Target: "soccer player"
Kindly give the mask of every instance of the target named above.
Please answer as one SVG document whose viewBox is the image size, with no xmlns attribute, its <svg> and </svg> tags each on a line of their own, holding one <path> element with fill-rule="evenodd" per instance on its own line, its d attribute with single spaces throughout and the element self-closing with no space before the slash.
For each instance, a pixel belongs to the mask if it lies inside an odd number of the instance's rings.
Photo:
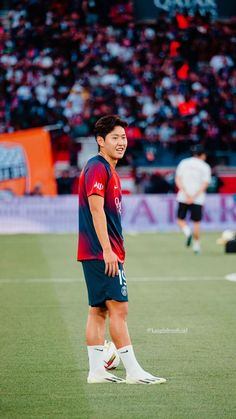
<svg viewBox="0 0 236 419">
<path fill-rule="evenodd" d="M 89 160 L 81 173 L 79 185 L 79 229 L 78 260 L 82 262 L 83 269 L 88 292 L 89 308 L 86 332 L 86 338 L 89 361 L 89 371 L 87 383 L 104 383 L 153 384 L 160 384 L 167 380 L 152 375 L 143 370 L 136 359 L 131 342 L 126 321 L 128 310 L 128 304 L 127 283 L 123 266 L 125 257 L 121 224 L 121 189 L 119 177 L 115 169 L 117 162 L 123 157 L 127 147 L 127 139 L 125 131 L 127 124 L 116 115 L 108 115 L 99 119 L 95 126 L 95 134 L 99 149 L 98 154 Z M 109 328 L 111 337 L 118 350 L 119 355 L 126 370 L 126 381 L 104 370 L 104 360 L 105 323 L 107 315 L 109 319 Z"/>
<path fill-rule="evenodd" d="M 177 222 L 180 228 L 186 236 L 186 246 L 190 247 L 193 237 L 193 250 L 196 254 L 200 252 L 200 224 L 202 217 L 202 210 L 205 199 L 205 193 L 211 178 L 211 173 L 210 166 L 205 162 L 206 158 L 206 153 L 202 145 L 198 144 L 192 148 L 193 156 L 182 160 L 177 167 L 176 174 L 176 184 L 179 190 L 177 196 L 178 205 Z M 188 212 L 190 212 L 192 223 L 193 221 L 193 233 L 185 219 Z"/>
</svg>

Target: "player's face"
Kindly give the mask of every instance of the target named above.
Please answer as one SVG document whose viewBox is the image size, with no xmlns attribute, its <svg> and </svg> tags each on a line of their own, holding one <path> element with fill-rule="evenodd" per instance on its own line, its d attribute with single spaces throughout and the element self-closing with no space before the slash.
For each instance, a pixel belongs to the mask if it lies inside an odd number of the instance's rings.
<svg viewBox="0 0 236 419">
<path fill-rule="evenodd" d="M 114 160 L 118 160 L 122 158 L 123 158 L 125 152 L 127 147 L 127 139 L 126 134 L 124 128 L 120 126 L 116 126 L 110 133 L 106 135 L 105 140 L 101 137 L 98 138 L 98 142 L 100 146 L 100 151 L 106 155 L 111 159 Z"/>
</svg>

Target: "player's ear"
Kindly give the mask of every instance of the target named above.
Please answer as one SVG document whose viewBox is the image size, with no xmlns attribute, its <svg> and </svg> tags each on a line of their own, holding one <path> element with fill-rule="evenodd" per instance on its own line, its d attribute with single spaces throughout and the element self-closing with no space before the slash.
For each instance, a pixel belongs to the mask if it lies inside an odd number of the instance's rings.
<svg viewBox="0 0 236 419">
<path fill-rule="evenodd" d="M 104 145 L 105 140 L 104 139 L 102 136 L 97 136 L 97 142 L 99 146 L 99 147 L 103 147 Z"/>
</svg>

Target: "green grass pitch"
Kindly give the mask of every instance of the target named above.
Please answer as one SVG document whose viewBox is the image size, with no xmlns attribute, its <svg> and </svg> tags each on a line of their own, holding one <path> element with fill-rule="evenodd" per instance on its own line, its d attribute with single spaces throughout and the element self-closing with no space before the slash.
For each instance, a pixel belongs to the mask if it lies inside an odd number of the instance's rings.
<svg viewBox="0 0 236 419">
<path fill-rule="evenodd" d="M 77 239 L 75 235 L 18 235 L 0 236 L 0 418 L 59 418 L 63 419 L 84 418 L 116 418 L 211 419 L 236 418 L 236 298 L 236 283 L 224 280 L 225 275 L 236 272 L 236 255 L 224 255 L 223 248 L 214 244 L 219 234 L 214 233 L 202 234 L 203 253 L 197 256 L 184 247 L 182 234 L 174 234 L 126 235 L 127 259 L 126 268 L 130 302 L 129 327 L 137 357 L 145 369 L 168 379 L 168 383 L 160 386 L 92 385 L 86 384 L 87 370 L 87 354 L 84 339 L 84 333 L 87 311 L 87 297 L 80 264 L 75 262 Z M 124 377 L 124 369 L 120 366 L 116 373 Z"/>
</svg>

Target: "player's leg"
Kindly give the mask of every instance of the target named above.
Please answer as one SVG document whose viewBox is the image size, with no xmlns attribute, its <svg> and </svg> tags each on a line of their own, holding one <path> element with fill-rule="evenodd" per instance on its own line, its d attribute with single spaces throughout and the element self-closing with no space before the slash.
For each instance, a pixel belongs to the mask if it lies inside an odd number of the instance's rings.
<svg viewBox="0 0 236 419">
<path fill-rule="evenodd" d="M 86 337 L 88 354 L 89 362 L 89 372 L 87 382 L 90 383 L 121 383 L 125 381 L 109 373 L 105 370 L 104 363 L 104 348 L 105 332 L 107 309 L 103 307 L 90 307 L 89 310 L 87 323 L 86 330 Z"/>
<path fill-rule="evenodd" d="M 184 234 L 186 238 L 186 246 L 189 247 L 191 243 L 192 239 L 192 233 L 190 228 L 185 219 L 188 211 L 189 207 L 187 204 L 180 202 L 178 206 L 177 215 L 177 223 L 179 227 Z"/>
<path fill-rule="evenodd" d="M 200 222 L 193 222 L 193 249 L 194 253 L 200 253 L 201 249 L 200 240 Z"/>
<path fill-rule="evenodd" d="M 108 309 L 109 317 L 109 325 L 110 335 L 118 350 L 121 347 L 126 346 L 131 344 L 131 341 L 129 335 L 127 324 L 128 306 L 128 302 L 122 302 L 111 300 L 105 302 Z"/>
<path fill-rule="evenodd" d="M 128 302 L 121 302 L 113 300 L 106 301 L 106 305 L 108 309 L 109 317 L 110 334 L 113 341 L 117 348 L 120 357 L 126 370 L 126 383 L 131 384 L 161 384 L 167 381 L 163 378 L 155 377 L 147 372 L 141 367 L 136 358 L 134 352 L 129 335 L 127 324 L 128 306 Z"/>
<path fill-rule="evenodd" d="M 86 341 L 88 346 L 97 345 L 104 345 L 105 335 L 106 324 L 107 308 L 105 307 L 89 307 L 88 317 L 87 321 L 86 330 Z"/>
<path fill-rule="evenodd" d="M 125 381 L 107 372 L 104 366 L 104 351 L 105 331 L 107 311 L 104 300 L 104 268 L 99 261 L 93 260 L 91 261 L 84 261 L 82 264 L 88 292 L 89 305 L 90 305 L 87 322 L 86 331 L 86 338 L 89 362 L 89 372 L 87 380 L 88 383 L 111 383 L 109 382 L 121 383 Z"/>
<path fill-rule="evenodd" d="M 89 375 L 101 373 L 103 370 L 103 358 L 105 334 L 105 330 L 106 324 L 105 324 L 107 312 L 107 308 L 97 307 L 89 307 L 89 311 L 88 316 L 86 328 L 86 340 L 88 353 L 89 363 Z"/>
<path fill-rule="evenodd" d="M 89 372 L 87 380 L 88 383 L 123 383 L 124 380 L 109 373 L 105 370 L 104 363 L 104 350 L 105 332 L 107 309 L 103 307 L 90 307 L 89 310 L 87 323 L 86 330 L 86 337 L 88 353 L 89 363 Z"/>
<path fill-rule="evenodd" d="M 198 254 L 201 250 L 200 241 L 200 225 L 202 217 L 202 207 L 201 205 L 193 204 L 192 207 L 191 214 L 191 218 L 193 222 L 193 249 L 194 253 Z"/>
</svg>

